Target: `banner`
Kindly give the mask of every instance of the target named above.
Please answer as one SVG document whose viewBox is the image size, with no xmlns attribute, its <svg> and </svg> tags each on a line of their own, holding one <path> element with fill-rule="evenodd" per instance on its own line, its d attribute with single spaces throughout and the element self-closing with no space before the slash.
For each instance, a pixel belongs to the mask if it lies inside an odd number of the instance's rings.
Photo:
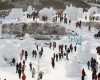
<svg viewBox="0 0 100 80">
<path fill-rule="evenodd" d="M 85 39 L 81 36 L 69 36 L 68 40 L 69 38 L 68 42 L 69 40 L 69 43 L 73 43 L 77 45 L 82 45 L 82 43 L 84 40 Z"/>
</svg>

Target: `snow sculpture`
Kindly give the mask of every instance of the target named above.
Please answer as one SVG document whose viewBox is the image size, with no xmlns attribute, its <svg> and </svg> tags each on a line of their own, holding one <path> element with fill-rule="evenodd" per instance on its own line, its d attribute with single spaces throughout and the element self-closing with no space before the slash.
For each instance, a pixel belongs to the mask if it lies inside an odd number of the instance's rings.
<svg viewBox="0 0 100 80">
<path fill-rule="evenodd" d="M 17 63 L 19 59 L 19 52 L 17 48 L 18 47 L 15 47 L 11 42 L 7 42 L 6 40 L 5 45 L 4 43 L 2 47 L 0 47 L 0 54 L 1 52 L 0 57 L 0 65 L 2 65 L 6 64 L 11 63 L 11 62 L 14 57 Z"/>
<path fill-rule="evenodd" d="M 47 20 L 53 20 L 54 15 L 55 17 L 56 12 L 51 6 L 50 10 L 49 8 L 43 8 L 43 9 L 39 11 L 39 19 L 42 20 L 43 20 L 43 17 L 47 17 Z"/>
<path fill-rule="evenodd" d="M 12 9 L 8 16 L 6 17 L 9 18 L 24 18 L 23 13 L 23 12 L 22 8 L 12 8 Z"/>
<path fill-rule="evenodd" d="M 66 6 L 66 10 L 64 11 L 64 15 L 66 13 L 67 18 L 71 20 L 77 20 L 77 18 L 78 8 L 74 7 L 71 5 L 69 6 L 71 7 Z"/>
<path fill-rule="evenodd" d="M 86 63 L 91 60 L 92 56 L 94 58 L 96 58 L 96 55 L 91 53 L 91 46 L 89 42 L 88 41 L 84 41 L 82 44 L 82 48 L 81 46 L 82 50 L 83 51 L 79 51 L 77 54 L 78 61 L 82 63 Z"/>
<path fill-rule="evenodd" d="M 34 39 L 33 42 L 31 38 L 28 33 L 27 35 L 26 33 L 25 38 L 21 43 L 20 43 L 18 47 L 19 47 L 20 51 L 20 53 L 22 49 L 26 51 L 28 51 L 28 53 L 32 53 L 33 50 L 36 50 L 36 47 L 34 43 Z"/>
<path fill-rule="evenodd" d="M 33 9 L 32 6 L 28 6 L 27 10 L 27 14 L 32 14 Z"/>
<path fill-rule="evenodd" d="M 99 9 L 95 6 L 91 7 L 88 11 L 89 12 L 92 14 L 100 12 L 99 11 Z"/>
<path fill-rule="evenodd" d="M 76 56 L 72 56 L 72 57 L 69 63 L 67 63 L 66 68 L 66 75 L 70 77 L 71 77 L 74 76 L 72 77 L 81 76 L 81 67 L 79 63 L 77 61 L 77 57 Z"/>
<path fill-rule="evenodd" d="M 27 32 L 25 35 L 25 39 L 28 40 L 32 39 L 31 38 Z"/>
</svg>

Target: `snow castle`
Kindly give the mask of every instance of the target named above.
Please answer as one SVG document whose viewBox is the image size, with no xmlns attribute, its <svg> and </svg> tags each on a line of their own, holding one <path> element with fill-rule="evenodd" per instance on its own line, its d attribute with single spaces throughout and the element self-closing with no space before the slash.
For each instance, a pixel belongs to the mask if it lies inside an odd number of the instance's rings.
<svg viewBox="0 0 100 80">
<path fill-rule="evenodd" d="M 81 67 L 79 63 L 77 61 L 77 57 L 76 56 L 72 56 L 71 60 L 70 61 L 66 66 L 66 75 L 69 77 L 71 77 L 74 76 L 72 77 L 81 76 Z"/>
</svg>

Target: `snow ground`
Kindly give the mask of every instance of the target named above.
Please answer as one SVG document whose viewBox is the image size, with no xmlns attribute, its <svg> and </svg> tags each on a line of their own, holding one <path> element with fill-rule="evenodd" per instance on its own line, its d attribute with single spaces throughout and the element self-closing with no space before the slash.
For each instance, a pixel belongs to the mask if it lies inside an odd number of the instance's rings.
<svg viewBox="0 0 100 80">
<path fill-rule="evenodd" d="M 52 50 L 54 49 L 49 49 L 48 47 L 44 47 L 44 53 L 41 59 L 40 58 L 40 63 L 41 65 L 40 70 L 43 70 L 44 74 L 44 75 L 42 80 L 81 80 L 81 76 L 77 77 L 67 77 L 66 75 L 66 71 L 65 67 L 67 64 L 67 60 L 64 60 L 66 59 L 60 61 L 55 64 L 56 65 L 54 69 L 51 66 L 51 58 L 53 55 L 53 53 L 57 53 L 58 51 L 58 49 Z M 94 38 L 93 34 L 94 36 L 95 32 L 96 34 L 98 30 L 97 30 L 93 28 L 92 27 L 91 33 L 89 30 L 88 32 L 88 27 L 82 26 L 82 29 L 78 28 L 76 29 L 75 25 L 75 21 L 74 21 L 70 24 L 59 23 L 59 20 L 58 23 L 66 28 L 67 31 L 69 29 L 71 31 L 73 30 L 74 31 L 81 35 L 89 36 L 92 38 L 88 41 L 92 44 L 92 47 L 91 52 L 95 54 L 96 54 L 96 52 L 95 48 L 98 46 L 100 46 L 100 44 L 99 40 L 95 39 Z M 18 78 L 18 74 L 16 74 L 15 70 L 16 70 L 15 66 L 6 65 L 4 66 L 0 66 L 0 76 L 1 80 L 3 80 L 5 78 L 8 80 L 21 80 Z M 35 67 L 36 71 L 37 71 L 38 59 L 35 59 L 31 57 L 31 53 L 29 53 L 28 59 L 26 63 L 26 69 L 25 73 L 27 77 L 27 79 L 25 80 L 37 80 L 37 72 L 36 74 L 36 75 L 34 79 L 31 77 L 31 73 L 29 69 L 29 63 L 32 62 L 34 67 Z M 84 67 L 87 75 L 86 78 L 86 80 L 92 80 L 92 74 L 91 70 L 89 70 L 87 69 L 87 65 L 85 64 L 81 64 L 82 68 Z M 22 41 L 18 40 L 10 40 L 16 45 L 18 44 Z M 0 40 L 1 45 L 3 43 L 4 43 L 7 39 L 3 40 Z M 99 55 L 98 58 L 99 63 L 100 63 L 99 59 Z M 30 19 L 29 22 L 31 22 Z M 41 43 L 43 42 L 42 40 Z M 44 23 L 43 21 L 42 23 Z M 51 21 L 50 23 L 52 23 Z"/>
</svg>

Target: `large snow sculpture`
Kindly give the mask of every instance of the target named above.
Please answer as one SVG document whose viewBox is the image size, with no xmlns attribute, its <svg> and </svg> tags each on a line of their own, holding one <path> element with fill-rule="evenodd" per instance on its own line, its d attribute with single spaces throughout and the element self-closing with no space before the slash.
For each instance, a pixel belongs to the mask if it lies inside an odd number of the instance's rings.
<svg viewBox="0 0 100 80">
<path fill-rule="evenodd" d="M 31 38 L 28 33 L 27 35 L 26 33 L 25 38 L 19 45 L 20 52 L 23 48 L 23 50 L 28 51 L 28 53 L 32 53 L 33 50 L 36 50 L 36 47 L 34 43 L 34 39 L 33 42 Z"/>
<path fill-rule="evenodd" d="M 66 75 L 70 77 L 71 77 L 74 76 L 72 77 L 81 76 L 81 67 L 79 63 L 77 61 L 77 57 L 76 56 L 72 56 L 71 60 L 70 61 L 66 66 Z"/>
<path fill-rule="evenodd" d="M 11 62 L 14 57 L 17 63 L 19 59 L 19 52 L 17 48 L 18 47 L 16 47 L 10 42 L 4 42 L 6 43 L 1 46 L 3 47 L 0 47 L 0 54 L 1 52 L 0 57 L 0 65 L 2 65 L 6 64 L 11 63 Z"/>
<path fill-rule="evenodd" d="M 78 51 L 77 55 L 78 61 L 82 63 L 86 63 L 91 60 L 92 56 L 94 58 L 96 58 L 96 55 L 91 53 L 91 46 L 89 42 L 88 41 L 84 41 L 82 44 L 82 48 L 81 46 L 82 50 Z"/>
</svg>

